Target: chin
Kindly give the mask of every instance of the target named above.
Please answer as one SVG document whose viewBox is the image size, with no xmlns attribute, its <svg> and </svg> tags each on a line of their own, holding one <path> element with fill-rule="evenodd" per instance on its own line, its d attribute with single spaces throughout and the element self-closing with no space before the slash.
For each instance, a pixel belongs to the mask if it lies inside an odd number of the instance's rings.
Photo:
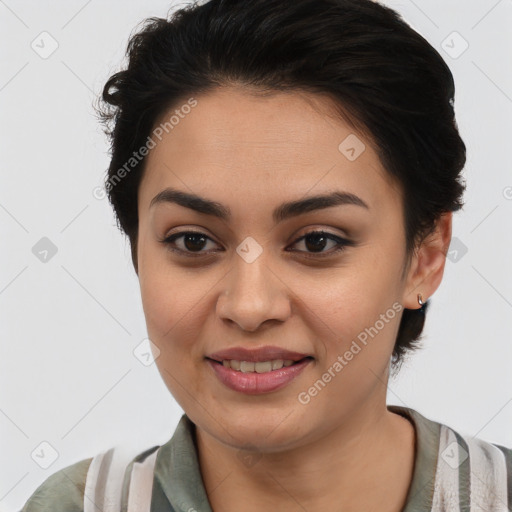
<svg viewBox="0 0 512 512">
<path fill-rule="evenodd" d="M 289 411 L 264 410 L 253 405 L 242 410 L 224 415 L 220 421 L 211 421 L 211 417 L 205 418 L 209 425 L 208 430 L 223 443 L 238 449 L 243 449 L 248 446 L 255 448 L 259 451 L 269 453 L 283 451 L 297 444 L 304 435 L 302 431 L 303 427 L 308 422 L 302 422 L 297 416 Z"/>
</svg>

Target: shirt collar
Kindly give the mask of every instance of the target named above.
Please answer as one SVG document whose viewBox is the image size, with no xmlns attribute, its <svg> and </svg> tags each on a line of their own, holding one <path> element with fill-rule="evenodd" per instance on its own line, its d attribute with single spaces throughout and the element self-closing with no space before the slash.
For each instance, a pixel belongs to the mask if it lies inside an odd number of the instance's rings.
<svg viewBox="0 0 512 512">
<path fill-rule="evenodd" d="M 388 410 L 404 416 L 412 422 L 415 428 L 416 435 L 415 450 L 415 461 L 412 478 L 407 497 L 405 506 L 402 512 L 430 512 L 432 508 L 438 454 L 440 439 L 440 424 L 425 417 L 415 410 L 406 407 L 394 405 L 387 405 Z"/>
<path fill-rule="evenodd" d="M 187 512 L 194 509 L 203 512 L 212 512 L 203 483 L 200 471 L 197 448 L 195 442 L 195 426 L 185 413 L 183 414 L 171 439 L 160 448 L 155 467 L 155 476 L 159 481 L 167 498 L 176 512 Z"/>
<path fill-rule="evenodd" d="M 176 512 L 188 512 L 191 508 L 204 512 L 212 512 L 201 476 L 195 437 L 195 426 L 185 413 L 183 414 L 171 439 L 165 444 L 161 446 L 156 463 L 155 476 L 159 481 L 167 498 Z M 415 459 L 413 474 L 407 497 L 406 504 L 402 512 L 430 512 L 432 507 L 440 434 L 440 424 L 428 419 L 413 409 L 395 405 L 387 405 L 388 410 L 404 416 L 412 422 L 416 430 Z"/>
</svg>

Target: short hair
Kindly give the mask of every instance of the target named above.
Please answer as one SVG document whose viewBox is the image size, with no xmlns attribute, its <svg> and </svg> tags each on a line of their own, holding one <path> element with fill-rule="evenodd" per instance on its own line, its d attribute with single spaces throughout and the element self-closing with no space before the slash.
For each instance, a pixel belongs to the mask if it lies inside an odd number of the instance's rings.
<svg viewBox="0 0 512 512">
<path fill-rule="evenodd" d="M 460 176 L 466 160 L 466 147 L 459 134 L 454 112 L 454 81 L 449 68 L 439 53 L 394 10 L 371 0 L 212 0 L 192 3 L 174 12 L 168 19 L 153 17 L 143 20 L 141 29 L 130 37 L 126 51 L 129 61 L 126 68 L 112 75 L 104 86 L 97 112 L 111 143 L 111 159 L 105 182 L 109 200 L 115 212 L 118 228 L 129 237 L 134 268 L 138 271 L 137 260 L 138 216 L 137 195 L 147 158 L 139 159 L 121 181 L 112 182 L 119 170 L 145 142 L 163 113 L 192 95 L 208 92 L 220 87 L 234 85 L 266 94 L 282 91 L 303 91 L 327 96 L 334 100 L 335 112 L 357 132 L 364 135 L 377 153 L 384 168 L 401 185 L 407 256 L 404 271 L 408 268 L 414 248 L 432 232 L 442 213 L 460 210 L 465 186 Z M 428 306 L 428 299 L 421 309 L 404 309 L 392 355 L 392 368 L 399 368 L 406 354 L 418 348 Z"/>
</svg>

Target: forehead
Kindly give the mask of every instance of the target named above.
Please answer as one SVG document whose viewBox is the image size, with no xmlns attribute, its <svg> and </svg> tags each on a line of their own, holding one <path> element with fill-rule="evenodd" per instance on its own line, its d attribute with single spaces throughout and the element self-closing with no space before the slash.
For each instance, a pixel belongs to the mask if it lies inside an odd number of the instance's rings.
<svg viewBox="0 0 512 512">
<path fill-rule="evenodd" d="M 262 195 L 281 201 L 284 195 L 292 198 L 341 188 L 361 196 L 374 204 L 396 195 L 398 188 L 383 167 L 369 139 L 356 131 L 351 125 L 336 115 L 335 106 L 329 98 L 306 92 L 277 92 L 268 96 L 255 95 L 245 89 L 229 87 L 194 96 L 196 103 L 193 108 L 181 108 L 188 102 L 178 103 L 162 115 L 156 124 L 158 137 L 153 136 L 155 145 L 146 158 L 146 168 L 139 192 L 139 206 L 147 208 L 153 196 L 167 186 L 173 186 L 206 196 L 214 196 L 221 199 L 236 194 L 249 200 Z"/>
</svg>

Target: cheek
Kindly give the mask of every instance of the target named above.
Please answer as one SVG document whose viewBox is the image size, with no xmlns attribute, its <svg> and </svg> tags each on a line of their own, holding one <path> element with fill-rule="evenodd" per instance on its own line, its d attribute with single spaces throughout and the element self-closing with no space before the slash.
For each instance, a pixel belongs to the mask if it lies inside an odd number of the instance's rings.
<svg viewBox="0 0 512 512">
<path fill-rule="evenodd" d="M 194 341 L 198 336 L 198 329 L 206 320 L 208 302 L 208 293 L 218 280 L 216 274 L 195 268 L 184 269 L 171 264 L 169 260 L 158 255 L 151 260 L 147 258 L 139 268 L 139 278 L 142 303 L 149 336 L 152 341 L 162 346 L 162 350 L 177 352 L 185 349 L 189 351 Z"/>
<path fill-rule="evenodd" d="M 151 340 L 160 350 L 155 362 L 161 376 L 171 394 L 183 409 L 191 409 L 190 394 L 200 394 L 200 383 L 197 378 L 197 370 L 202 360 L 200 352 L 201 347 L 197 346 L 198 326 L 203 322 L 204 298 L 205 291 L 199 279 L 175 269 L 171 271 L 169 263 L 165 266 L 149 265 L 140 269 L 141 294 L 148 335 Z"/>
<path fill-rule="evenodd" d="M 193 308 L 197 300 L 194 293 L 190 292 L 192 287 L 181 280 L 168 275 L 162 275 L 155 272 L 152 276 L 145 275 L 144 283 L 141 286 L 141 295 L 146 322 L 149 331 L 156 339 L 160 340 L 164 339 L 173 334 L 173 332 L 180 329 L 187 320 L 187 311 Z"/>
<path fill-rule="evenodd" d="M 347 358 L 356 359 L 361 363 L 376 359 L 380 361 L 387 358 L 393 346 L 397 330 L 401 307 L 397 302 L 399 287 L 400 268 L 391 248 L 376 244 L 359 252 L 356 257 L 345 260 L 343 266 L 319 273 L 302 273 L 297 295 L 301 298 L 296 304 L 304 304 L 299 314 L 309 327 L 313 336 L 320 341 L 325 362 L 329 364 L 335 361 L 338 355 L 343 355 L 348 350 L 352 350 L 353 354 L 347 354 Z"/>
<path fill-rule="evenodd" d="M 317 295 L 313 292 L 303 299 L 305 307 L 301 316 L 309 315 L 309 325 L 316 338 L 322 340 L 324 354 L 326 355 L 326 362 L 336 359 L 338 355 L 343 355 L 348 349 L 361 354 L 371 355 L 369 350 L 357 350 L 357 343 L 361 349 L 371 344 L 372 340 L 378 340 L 379 348 L 370 352 L 376 354 L 385 354 L 394 340 L 397 316 L 396 311 L 392 306 L 394 301 L 388 291 L 382 291 L 372 288 L 367 291 L 358 286 L 353 288 L 346 283 Z M 305 313 L 308 309 L 312 313 Z M 358 357 L 359 361 L 364 358 Z"/>
<path fill-rule="evenodd" d="M 313 304 L 306 301 L 304 311 L 314 308 L 315 315 L 310 316 L 309 328 L 317 349 L 319 358 L 314 377 L 302 391 L 308 393 L 318 393 L 315 403 L 320 407 L 332 407 L 333 399 L 343 401 L 343 406 L 347 411 L 357 404 L 363 402 L 373 390 L 379 388 L 384 380 L 383 376 L 388 366 L 396 337 L 399 317 L 399 304 L 393 301 L 392 294 L 385 287 L 379 288 L 364 276 L 359 280 L 354 276 L 345 282 L 340 279 L 340 285 L 332 284 L 326 293 L 318 295 Z M 315 383 L 319 380 L 328 384 L 324 393 L 323 386 Z M 368 284 L 369 288 L 358 286 L 364 283 Z"/>
</svg>

